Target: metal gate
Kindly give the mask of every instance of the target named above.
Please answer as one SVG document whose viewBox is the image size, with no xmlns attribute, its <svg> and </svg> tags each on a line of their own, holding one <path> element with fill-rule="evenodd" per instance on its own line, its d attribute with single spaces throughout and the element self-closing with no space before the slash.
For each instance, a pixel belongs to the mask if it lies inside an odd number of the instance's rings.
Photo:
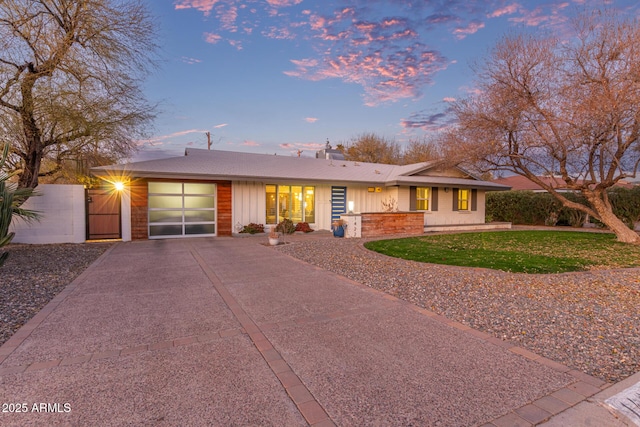
<svg viewBox="0 0 640 427">
<path fill-rule="evenodd" d="M 347 211 L 346 193 L 347 187 L 342 187 L 332 186 L 331 191 L 331 219 L 332 223 L 340 218 L 340 215 L 346 213 Z"/>
<path fill-rule="evenodd" d="M 86 211 L 86 240 L 113 239 L 117 239 L 121 238 L 121 208 L 120 193 L 113 189 L 85 189 Z"/>
</svg>

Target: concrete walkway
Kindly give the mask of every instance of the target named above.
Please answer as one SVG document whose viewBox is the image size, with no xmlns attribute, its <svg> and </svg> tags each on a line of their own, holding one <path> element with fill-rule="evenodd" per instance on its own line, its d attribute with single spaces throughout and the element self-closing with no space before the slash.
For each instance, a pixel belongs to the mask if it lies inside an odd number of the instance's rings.
<svg viewBox="0 0 640 427">
<path fill-rule="evenodd" d="M 289 257 L 253 238 L 220 238 L 117 243 L 0 348 L 0 426 L 55 425 L 92 426 L 364 426 L 526 426 L 543 422 L 607 388 L 608 384 L 420 308 Z"/>
</svg>

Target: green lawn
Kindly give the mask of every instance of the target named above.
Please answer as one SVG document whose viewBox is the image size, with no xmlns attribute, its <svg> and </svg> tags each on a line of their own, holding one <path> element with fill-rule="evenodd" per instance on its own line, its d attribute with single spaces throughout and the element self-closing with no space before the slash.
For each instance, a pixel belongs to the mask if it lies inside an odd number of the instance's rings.
<svg viewBox="0 0 640 427">
<path fill-rule="evenodd" d="M 437 235 L 369 242 L 365 244 L 366 248 L 391 256 L 411 260 L 430 263 L 474 267 L 482 267 L 512 272 L 533 273 L 557 273 L 595 269 L 634 267 L 640 266 L 640 246 L 619 243 L 613 234 L 566 231 L 496 231 Z"/>
</svg>

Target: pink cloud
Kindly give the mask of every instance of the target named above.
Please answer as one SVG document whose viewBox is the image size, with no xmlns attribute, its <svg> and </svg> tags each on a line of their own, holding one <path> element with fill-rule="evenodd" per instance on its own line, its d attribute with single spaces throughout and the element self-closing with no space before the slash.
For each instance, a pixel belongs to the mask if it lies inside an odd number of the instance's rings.
<svg viewBox="0 0 640 427">
<path fill-rule="evenodd" d="M 202 62 L 202 60 L 194 58 L 186 57 L 184 56 L 180 58 L 181 61 L 190 65 L 200 63 Z"/>
<path fill-rule="evenodd" d="M 415 98 L 421 96 L 423 86 L 430 84 L 435 73 L 446 68 L 446 62 L 440 54 L 419 43 L 415 43 L 399 51 L 379 49 L 372 51 L 353 51 L 333 57 L 326 57 L 323 62 L 311 59 L 292 61 L 297 66 L 295 70 L 284 72 L 290 76 L 316 81 L 331 78 L 337 78 L 349 83 L 355 83 L 361 85 L 364 89 L 364 99 L 366 105 L 373 106 L 386 102 L 392 102 L 406 98 Z"/>
<path fill-rule="evenodd" d="M 238 50 L 243 50 L 242 41 L 238 40 L 228 40 L 229 44 L 234 47 Z"/>
<path fill-rule="evenodd" d="M 227 123 L 223 123 L 223 124 L 216 125 L 212 128 L 217 129 L 222 128 L 227 126 L 228 125 Z"/>
<path fill-rule="evenodd" d="M 413 113 L 410 118 L 401 120 L 400 125 L 406 129 L 421 129 L 425 131 L 439 132 L 449 128 L 457 121 L 448 108 L 446 111 L 432 114 L 427 114 L 424 112 Z"/>
<path fill-rule="evenodd" d="M 310 142 L 306 143 L 300 142 L 295 142 L 293 143 L 285 143 L 279 144 L 279 147 L 283 149 L 290 150 L 293 155 L 298 155 L 298 150 L 302 154 L 305 150 L 314 153 L 319 150 L 325 148 L 325 143 L 318 143 Z"/>
<path fill-rule="evenodd" d="M 520 6 L 516 3 L 497 9 L 487 16 L 491 18 L 499 17 L 505 15 L 509 15 L 513 14 L 517 12 Z"/>
<path fill-rule="evenodd" d="M 472 21 L 465 27 L 460 27 L 456 28 L 453 32 L 458 39 L 463 39 L 470 34 L 474 34 L 481 29 L 485 27 L 485 23 L 478 21 Z"/>
<path fill-rule="evenodd" d="M 308 117 L 304 119 L 306 122 L 310 123 L 314 123 L 318 121 L 318 118 L 310 117 Z"/>
<path fill-rule="evenodd" d="M 163 145 L 167 141 L 171 142 L 172 139 L 195 133 L 200 133 L 205 134 L 207 130 L 193 129 L 181 131 L 165 135 L 161 135 L 153 137 L 148 139 L 142 140 L 137 141 L 136 143 L 141 146 L 145 145 L 154 146 Z"/>
<path fill-rule="evenodd" d="M 268 4 L 274 7 L 284 7 L 296 5 L 301 3 L 303 1 L 301 0 L 267 0 Z"/>
<path fill-rule="evenodd" d="M 563 2 L 544 7 L 546 6 L 539 6 L 531 10 L 529 10 L 521 7 L 519 11 L 522 16 L 513 17 L 509 18 L 509 21 L 528 26 L 543 26 L 560 27 L 567 22 L 568 17 L 563 13 L 565 9 L 569 7 L 571 3 Z"/>
<path fill-rule="evenodd" d="M 221 29 L 232 32 L 236 32 L 237 30 L 236 22 L 238 17 L 238 8 L 233 5 L 229 6 L 221 5 L 216 8 L 216 15 L 219 20 L 221 24 Z"/>
<path fill-rule="evenodd" d="M 296 36 L 289 28 L 285 27 L 271 27 L 262 33 L 266 37 L 272 39 L 288 39 L 290 40 L 295 38 Z"/>
<path fill-rule="evenodd" d="M 193 8 L 204 13 L 205 16 L 208 16 L 213 8 L 220 0 L 179 0 L 175 2 L 175 9 L 177 10 Z"/>
<path fill-rule="evenodd" d="M 448 103 L 455 102 L 456 102 L 457 99 L 452 97 L 447 97 L 443 98 L 443 101 Z"/>
<path fill-rule="evenodd" d="M 215 44 L 222 40 L 222 36 L 212 33 L 205 33 L 204 36 L 206 42 L 211 44 Z"/>
<path fill-rule="evenodd" d="M 246 140 L 240 145 L 244 146 L 257 147 L 261 145 L 261 144 L 255 141 Z"/>
<path fill-rule="evenodd" d="M 365 105 L 372 106 L 387 102 L 419 98 L 425 87 L 433 83 L 433 76 L 453 63 L 426 43 L 433 31 L 446 30 L 450 38 L 463 39 L 485 28 L 484 19 L 505 16 L 511 23 L 529 25 L 552 25 L 563 22 L 569 0 L 546 4 L 527 2 L 534 5 L 532 11 L 523 6 L 521 0 L 455 2 L 412 2 L 404 0 L 372 0 L 365 2 L 349 0 L 327 13 L 319 13 L 320 7 L 312 1 L 305 9 L 292 7 L 302 4 L 302 0 L 175 0 L 175 9 L 194 8 L 207 16 L 214 15 L 216 19 L 208 19 L 214 26 L 204 37 L 208 43 L 215 44 L 224 40 L 240 51 L 250 35 L 277 40 L 296 40 L 300 43 L 308 42 L 317 54 L 291 60 L 292 68 L 284 71 L 285 75 L 311 81 L 318 81 L 332 78 L 361 86 Z M 583 0 L 571 0 L 574 4 Z"/>
</svg>

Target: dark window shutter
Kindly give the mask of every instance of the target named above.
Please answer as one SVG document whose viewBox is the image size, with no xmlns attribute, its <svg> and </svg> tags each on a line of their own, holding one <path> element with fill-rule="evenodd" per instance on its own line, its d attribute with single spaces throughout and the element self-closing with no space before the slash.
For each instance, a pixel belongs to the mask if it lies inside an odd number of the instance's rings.
<svg viewBox="0 0 640 427">
<path fill-rule="evenodd" d="M 415 186 L 411 186 L 410 189 L 410 211 L 416 211 L 417 203 L 417 191 Z"/>
<path fill-rule="evenodd" d="M 458 211 L 458 188 L 453 188 L 452 191 L 453 201 L 452 210 L 454 211 Z"/>
<path fill-rule="evenodd" d="M 438 187 L 432 187 L 431 204 L 431 211 L 437 211 L 438 209 Z"/>
<path fill-rule="evenodd" d="M 471 211 L 477 211 L 477 189 L 472 189 L 471 192 Z"/>
</svg>

